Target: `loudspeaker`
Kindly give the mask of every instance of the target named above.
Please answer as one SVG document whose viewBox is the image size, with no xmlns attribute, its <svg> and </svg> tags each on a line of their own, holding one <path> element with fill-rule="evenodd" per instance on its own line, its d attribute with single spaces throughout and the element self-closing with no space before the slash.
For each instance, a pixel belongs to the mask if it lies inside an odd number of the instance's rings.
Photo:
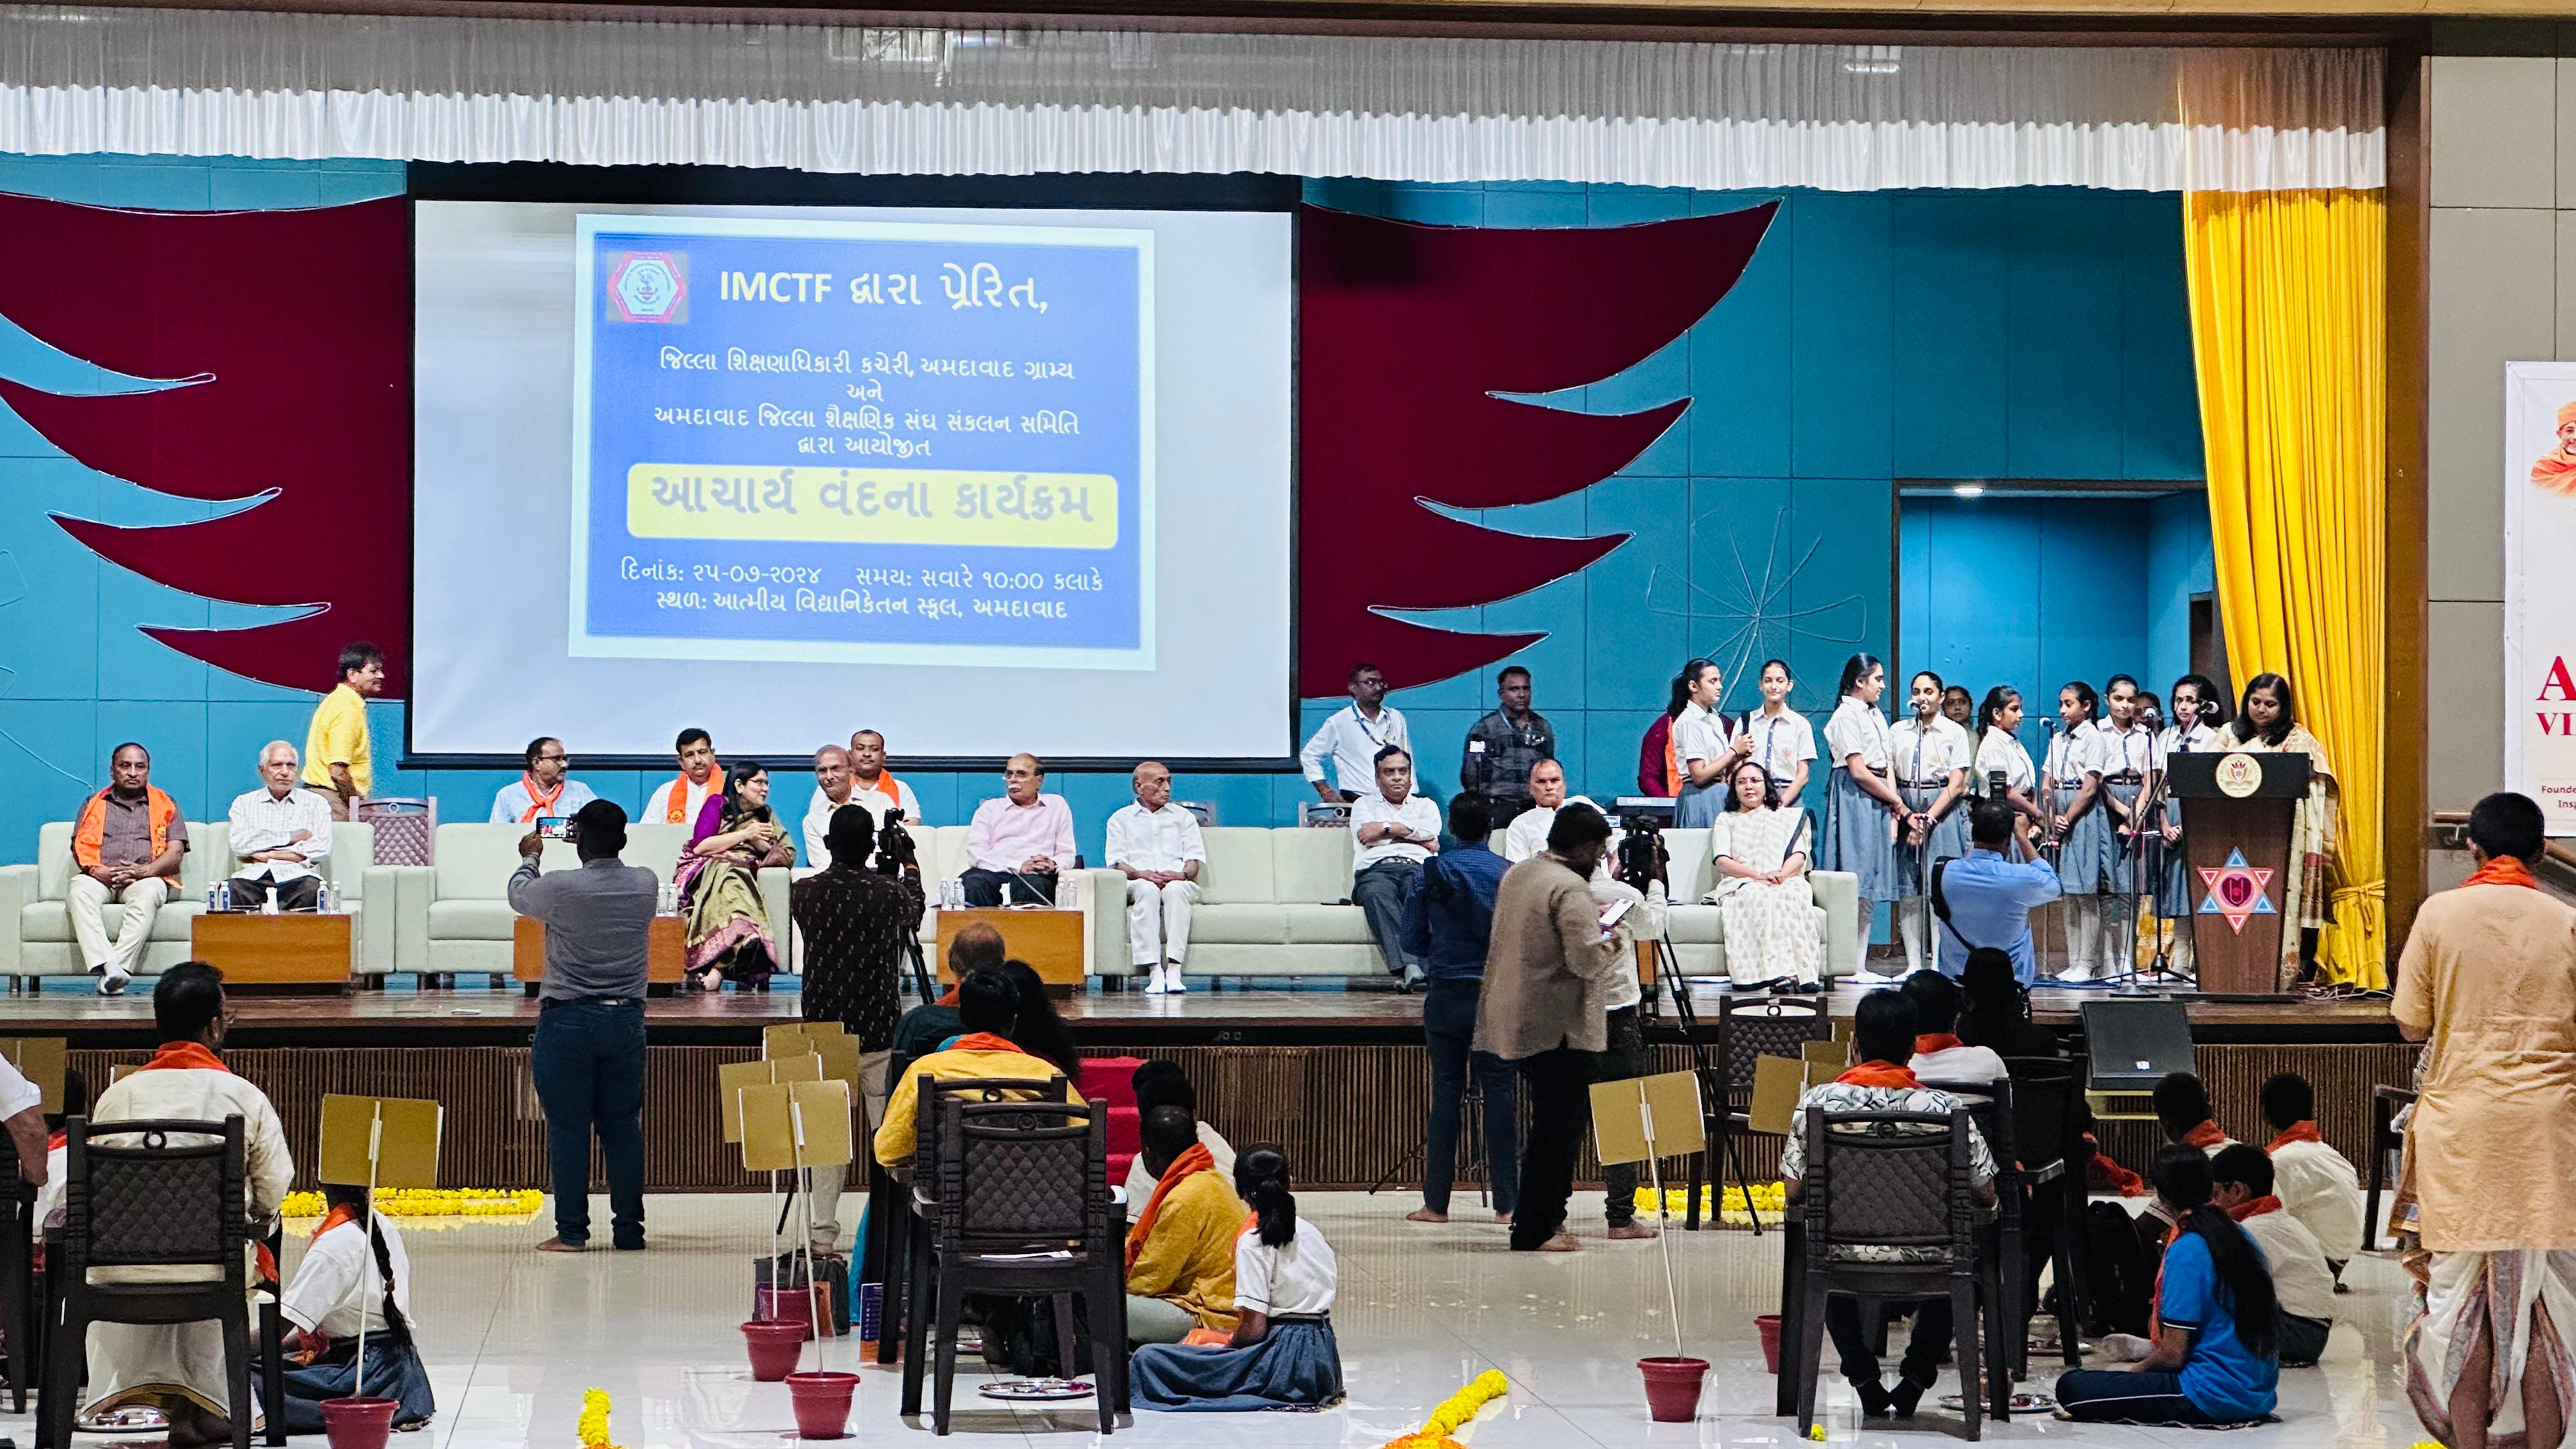
<svg viewBox="0 0 2576 1449">
<path fill-rule="evenodd" d="M 2182 1002 L 2166 998 L 2087 1000 L 2081 1008 L 2089 1061 L 2088 1091 L 2115 1093 L 2148 1093 L 2167 1074 L 2196 1072 L 2196 1062 L 2187 1011 Z"/>
</svg>

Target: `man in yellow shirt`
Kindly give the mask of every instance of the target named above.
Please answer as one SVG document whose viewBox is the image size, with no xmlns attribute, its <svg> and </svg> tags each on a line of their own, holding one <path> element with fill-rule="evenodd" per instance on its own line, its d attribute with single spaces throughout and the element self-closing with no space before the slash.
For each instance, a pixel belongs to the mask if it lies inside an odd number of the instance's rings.
<svg viewBox="0 0 2576 1449">
<path fill-rule="evenodd" d="M 370 642 L 357 641 L 344 646 L 338 658 L 338 683 L 320 702 L 310 722 L 302 783 L 328 801 L 334 821 L 350 820 L 354 804 L 370 792 L 372 781 L 370 741 L 364 703 L 381 691 L 385 672 L 383 652 Z"/>
<path fill-rule="evenodd" d="M 1038 1083 L 1062 1074 L 1054 1064 L 1024 1052 L 1008 1038 L 1017 1018 L 1017 995 L 1009 979 L 998 971 L 986 969 L 972 972 L 959 985 L 957 1008 L 962 1034 L 945 1047 L 913 1060 L 894 1084 L 872 1145 L 877 1163 L 901 1173 L 909 1170 L 916 1149 L 919 1081 L 924 1075 L 939 1080 L 1025 1079 Z M 1068 1083 L 1067 1100 L 1078 1103 L 1082 1100 Z"/>
<path fill-rule="evenodd" d="M 1199 1328 L 1231 1332 L 1237 1325 L 1235 1251 L 1248 1211 L 1215 1167 L 1210 1151 L 1198 1141 L 1196 1124 L 1187 1108 L 1168 1104 L 1147 1112 L 1141 1132 L 1142 1157 L 1158 1184 L 1131 1229 L 1126 1244 L 1129 1343 L 1177 1343 Z"/>
</svg>

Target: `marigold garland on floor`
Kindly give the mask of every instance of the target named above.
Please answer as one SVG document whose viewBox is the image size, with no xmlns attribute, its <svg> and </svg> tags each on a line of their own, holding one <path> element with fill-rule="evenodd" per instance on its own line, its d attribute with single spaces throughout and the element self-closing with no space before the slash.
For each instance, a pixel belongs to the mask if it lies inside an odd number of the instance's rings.
<svg viewBox="0 0 2576 1449">
<path fill-rule="evenodd" d="M 577 1425 L 577 1433 L 580 1443 L 588 1449 L 620 1449 L 610 1441 L 608 1424 L 611 1407 L 610 1396 L 603 1390 L 595 1387 L 584 1390 L 583 1407 Z"/>
<path fill-rule="evenodd" d="M 1490 1369 L 1482 1373 L 1437 1407 L 1421 1429 L 1388 1442 L 1382 1449 L 1464 1449 L 1451 1436 L 1455 1430 L 1472 1421 L 1485 1404 L 1504 1395 L 1508 1389 L 1508 1380 L 1500 1371 Z"/>
<path fill-rule="evenodd" d="M 400 1189 L 379 1191 L 375 1199 L 376 1211 L 393 1218 L 475 1217 L 523 1217 L 541 1210 L 545 1196 L 537 1190 L 463 1189 Z M 281 1215 L 288 1218 L 320 1218 L 327 1205 L 322 1193 L 309 1191 L 289 1194 L 280 1206 Z"/>
<path fill-rule="evenodd" d="M 1742 1186 L 1728 1186 L 1724 1192 L 1722 1210 L 1712 1206 L 1715 1188 L 1703 1187 L 1700 1197 L 1701 1214 L 1731 1225 L 1750 1226 L 1751 1214 L 1746 1205 L 1747 1189 Z M 1787 1208 L 1784 1183 L 1774 1182 L 1751 1185 L 1751 1208 L 1772 1219 L 1784 1216 Z M 1666 1188 L 1663 1205 L 1674 1215 L 1684 1215 L 1688 1209 L 1689 1195 L 1686 1189 Z M 1656 1196 L 1651 1188 L 1639 1188 L 1634 1197 L 1639 1213 L 1657 1212 Z"/>
</svg>

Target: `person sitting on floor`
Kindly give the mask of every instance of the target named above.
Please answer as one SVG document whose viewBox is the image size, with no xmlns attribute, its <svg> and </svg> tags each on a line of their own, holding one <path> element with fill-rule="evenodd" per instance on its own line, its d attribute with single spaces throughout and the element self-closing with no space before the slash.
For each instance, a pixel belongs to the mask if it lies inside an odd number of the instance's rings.
<svg viewBox="0 0 2576 1449">
<path fill-rule="evenodd" d="M 1264 1142 L 1243 1152 L 1234 1170 L 1235 1189 L 1251 1206 L 1252 1218 L 1235 1233 L 1232 1252 L 1238 1322 L 1225 1345 L 1208 1348 L 1149 1345 L 1137 1350 L 1131 1364 L 1131 1393 L 1138 1408 L 1171 1411 L 1217 1411 L 1322 1408 L 1344 1398 L 1341 1363 L 1329 1315 L 1338 1291 L 1337 1260 L 1320 1230 L 1297 1214 L 1288 1161 L 1281 1148 Z"/>
<path fill-rule="evenodd" d="M 1210 1152 L 1218 1175 L 1231 1180 L 1238 1154 L 1221 1133 L 1200 1115 L 1195 1089 L 1181 1066 L 1168 1060 L 1150 1059 L 1140 1064 L 1131 1076 L 1131 1088 L 1140 1120 L 1160 1106 L 1177 1106 L 1191 1112 L 1198 1142 Z M 1144 1153 L 1139 1152 L 1132 1160 L 1123 1185 L 1130 1205 L 1143 1204 L 1155 1189 L 1157 1177 L 1148 1169 Z"/>
<path fill-rule="evenodd" d="M 1017 1022 L 1019 998 L 1009 979 L 997 970 L 976 970 L 959 984 L 957 1012 L 966 1032 L 947 1046 L 911 1062 L 891 1086 L 884 1119 L 872 1140 L 876 1161 L 901 1176 L 909 1171 L 917 1143 L 920 1078 L 944 1081 L 999 1079 L 1022 1079 L 1038 1083 L 1063 1075 L 1056 1065 L 1023 1051 L 1010 1037 Z M 1079 1104 L 1082 1100 L 1068 1078 L 1065 1100 Z"/>
<path fill-rule="evenodd" d="M 217 1055 L 227 1024 L 221 972 L 204 962 L 184 962 L 160 976 L 153 995 L 154 1020 L 162 1043 L 155 1056 L 102 1092 L 92 1117 L 91 1136 L 117 1146 L 137 1140 L 112 1129 L 125 1120 L 220 1122 L 237 1115 L 244 1122 L 246 1217 L 252 1241 L 244 1245 L 245 1258 L 253 1258 L 295 1176 L 289 1146 L 274 1105 L 260 1089 L 231 1071 Z M 231 1382 L 227 1373 L 224 1323 L 208 1320 L 175 1324 L 93 1324 L 89 1330 L 90 1398 L 82 1412 L 89 1419 L 134 1405 L 158 1408 L 169 1418 L 172 1445 L 210 1444 L 231 1439 Z M 141 1266 L 93 1269 L 94 1281 L 165 1282 L 196 1269 Z M 177 1133 L 173 1145 L 196 1146 L 201 1139 Z"/>
<path fill-rule="evenodd" d="M 1965 959 L 1960 980 L 1964 1001 L 1955 1030 L 1964 1044 L 1988 1047 L 2002 1057 L 2058 1057 L 2063 1054 L 2055 1032 L 2032 1021 L 2027 990 L 2016 977 L 2010 955 L 2001 948 L 1983 947 L 1972 950 Z"/>
<path fill-rule="evenodd" d="M 281 1315 L 293 1329 L 284 1347 L 290 1366 L 284 1373 L 286 1432 L 307 1435 L 325 1432 L 321 1402 L 350 1395 L 362 1322 L 366 1357 L 363 1387 L 368 1395 L 396 1400 L 395 1428 L 425 1425 L 435 1413 L 434 1394 L 414 1343 L 409 1291 L 412 1277 L 405 1247 L 392 1221 L 372 1212 L 364 1186 L 324 1185 L 327 1210 L 280 1298 Z"/>
<path fill-rule="evenodd" d="M 2210 1158 L 2213 1199 L 2263 1252 L 2279 1308 L 2279 1355 L 2283 1367 L 2309 1367 L 2319 1360 L 2332 1325 L 2335 1287 L 2323 1250 L 2307 1227 L 2286 1211 L 2276 1193 L 2273 1162 L 2259 1150 L 2239 1142 Z"/>
<path fill-rule="evenodd" d="M 1859 1063 L 1830 1082 L 1807 1088 L 1792 1113 L 1790 1133 L 1779 1160 L 1787 1201 L 1802 1198 L 1807 1113 L 1950 1113 L 1960 1109 L 1956 1096 L 1921 1085 L 1904 1062 L 1912 1057 L 1917 1024 L 1913 1006 L 1902 992 L 1880 991 L 1863 996 L 1855 1012 L 1852 1055 Z M 1861 1326 L 1857 1300 L 1835 1295 L 1827 1300 L 1823 1322 L 1840 1356 L 1840 1370 L 1857 1391 L 1866 1417 L 1911 1416 L 1925 1391 L 1935 1383 L 1953 1332 L 1952 1304 L 1947 1297 L 1916 1300 L 1914 1326 L 1900 1367 L 1901 1381 L 1893 1391 L 1881 1386 L 1879 1360 Z M 1994 1203 L 1994 1163 L 1982 1133 L 1972 1123 L 1968 1130 L 1972 1181 L 1981 1204 Z M 1838 1250 L 1873 1261 L 1914 1262 L 1942 1256 L 1944 1249 L 1864 1246 Z M 1882 1124 L 1866 1130 L 1907 1131 L 1902 1125 Z"/>
<path fill-rule="evenodd" d="M 1142 1125 L 1142 1157 L 1157 1183 L 1130 1230 L 1124 1247 L 1130 1344 L 1177 1343 L 1199 1328 L 1230 1332 L 1237 1324 L 1233 1246 L 1246 1207 L 1215 1169 L 1213 1154 L 1198 1141 L 1195 1122 L 1186 1108 L 1164 1104 L 1144 1114 Z"/>
<path fill-rule="evenodd" d="M 2208 1155 L 2191 1145 L 2175 1145 L 2162 1150 L 2149 1169 L 2158 1195 L 2183 1210 L 2179 1228 L 2162 1261 L 2152 1352 L 2128 1369 L 2085 1369 L 2066 1372 L 2054 1384 L 2060 1417 L 2084 1422 L 2237 1426 L 2270 1417 L 2277 1399 L 2279 1316 L 2272 1282 L 2260 1249 L 2228 1215 L 2213 1204 Z"/>
<path fill-rule="evenodd" d="M 2316 1123 L 2314 1093 L 2309 1083 L 2296 1073 L 2284 1072 L 2266 1079 L 2259 1092 L 2260 1112 L 2275 1134 L 2265 1148 L 2271 1160 L 2277 1192 L 2287 1213 L 2307 1227 L 2317 1240 L 2341 1292 L 2341 1275 L 2348 1261 L 2361 1250 L 2366 1202 L 2354 1163 L 2324 1141 Z"/>
<path fill-rule="evenodd" d="M 2170 1143 L 2192 1145 L 2211 1155 L 2236 1142 L 2214 1121 L 2214 1111 L 2202 1081 L 2192 1073 L 2178 1072 L 2168 1074 L 2157 1083 L 2152 1094 L 2153 1109 L 2160 1127 Z"/>
<path fill-rule="evenodd" d="M 2007 1077 L 2001 1056 L 1989 1047 L 1966 1045 L 1955 1030 L 1963 996 L 1959 984 L 1939 971 L 1926 969 L 1909 974 L 1901 989 L 1916 1010 L 1918 1033 L 1909 1067 L 1919 1080 L 1936 1083 L 1987 1084 Z"/>
</svg>

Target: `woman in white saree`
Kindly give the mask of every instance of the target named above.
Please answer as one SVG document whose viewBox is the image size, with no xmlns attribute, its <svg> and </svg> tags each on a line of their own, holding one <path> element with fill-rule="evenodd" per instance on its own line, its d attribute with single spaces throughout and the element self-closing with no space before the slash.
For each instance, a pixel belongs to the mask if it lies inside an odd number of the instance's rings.
<svg viewBox="0 0 2576 1449">
<path fill-rule="evenodd" d="M 1815 902 L 1808 877 L 1807 814 L 1780 808 L 1778 786 L 1757 761 L 1739 763 L 1729 776 L 1727 807 L 1711 828 L 1711 846 L 1717 885 L 1707 898 L 1721 907 L 1727 970 L 1736 990 L 1770 987 L 1819 992 L 1826 914 Z"/>
</svg>

